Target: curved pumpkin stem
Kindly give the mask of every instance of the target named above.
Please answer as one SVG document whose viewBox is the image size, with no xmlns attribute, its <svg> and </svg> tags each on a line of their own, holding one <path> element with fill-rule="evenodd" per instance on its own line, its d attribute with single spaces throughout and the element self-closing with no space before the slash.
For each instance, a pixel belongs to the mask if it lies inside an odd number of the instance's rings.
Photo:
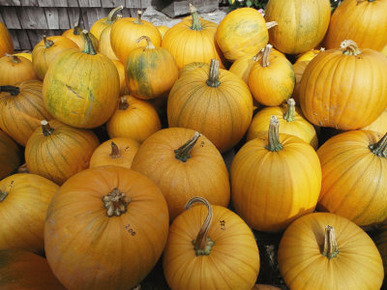
<svg viewBox="0 0 387 290">
<path fill-rule="evenodd" d="M 129 102 L 128 104 L 126 96 L 122 96 L 121 95 L 120 100 L 118 107 L 119 110 L 126 110 L 129 106 Z"/>
<path fill-rule="evenodd" d="M 137 43 L 141 42 L 144 38 L 146 40 L 147 44 L 145 48 L 146 49 L 155 49 L 155 47 L 151 40 L 149 36 L 144 35 L 142 36 L 136 40 Z"/>
<path fill-rule="evenodd" d="M 343 50 L 343 54 L 348 55 L 353 55 L 355 56 L 361 54 L 361 50 L 358 47 L 356 43 L 352 40 L 343 40 L 345 41 L 341 42 L 340 46 Z"/>
<path fill-rule="evenodd" d="M 84 48 L 83 53 L 86 53 L 90 55 L 96 55 L 97 53 L 91 39 L 88 31 L 87 30 L 83 30 L 82 33 L 83 33 L 83 37 L 85 42 L 85 44 Z"/>
<path fill-rule="evenodd" d="M 4 201 L 5 199 L 8 195 L 13 185 L 14 181 L 12 180 L 5 191 L 0 190 L 0 202 Z"/>
<path fill-rule="evenodd" d="M 43 36 L 44 45 L 46 49 L 52 47 L 50 46 L 54 45 L 54 42 L 51 40 L 47 39 L 47 37 L 48 36 L 44 35 Z"/>
<path fill-rule="evenodd" d="M 266 22 L 266 28 L 269 29 L 274 27 L 278 25 L 279 24 L 275 21 L 269 21 L 271 22 Z"/>
<path fill-rule="evenodd" d="M 6 53 L 5 55 L 12 58 L 12 59 L 11 61 L 15 63 L 20 63 L 21 61 L 19 57 L 18 56 Z"/>
<path fill-rule="evenodd" d="M 209 77 L 207 81 L 206 82 L 207 85 L 214 88 L 218 87 L 221 83 L 219 80 L 219 61 L 215 59 L 211 59 L 209 74 Z"/>
<path fill-rule="evenodd" d="M 288 104 L 286 113 L 284 115 L 284 119 L 288 122 L 293 122 L 295 119 L 295 105 L 296 103 L 294 99 L 292 98 L 291 98 L 287 101 L 287 105 Z"/>
<path fill-rule="evenodd" d="M 276 116 L 272 115 L 270 121 L 268 133 L 268 144 L 265 148 L 270 151 L 275 152 L 277 152 L 283 149 L 283 147 L 279 140 L 279 122 Z"/>
<path fill-rule="evenodd" d="M 108 15 L 106 21 L 106 23 L 110 24 L 116 21 L 118 17 L 117 18 L 117 13 L 123 9 L 123 5 L 121 5 L 111 10 Z"/>
<path fill-rule="evenodd" d="M 373 144 L 369 145 L 369 147 L 372 152 L 373 153 L 378 156 L 381 157 L 387 158 L 387 133 L 385 133 L 385 135 L 375 144 Z"/>
<path fill-rule="evenodd" d="M 272 51 L 272 47 L 274 47 L 270 44 L 267 44 L 263 51 L 262 56 L 261 63 L 262 67 L 266 67 L 270 65 L 269 60 L 269 56 Z"/>
<path fill-rule="evenodd" d="M 325 228 L 324 239 L 324 246 L 323 250 L 322 255 L 326 256 L 329 259 L 333 258 L 337 256 L 339 252 L 337 244 L 337 242 L 334 229 L 332 226 L 327 225 Z"/>
<path fill-rule="evenodd" d="M 117 145 L 112 141 L 111 144 L 111 153 L 110 155 L 112 159 L 116 159 L 121 157 L 120 151 Z"/>
<path fill-rule="evenodd" d="M 80 25 L 78 21 L 74 24 L 73 33 L 75 35 L 79 35 L 81 34 L 83 30 Z"/>
<path fill-rule="evenodd" d="M 54 130 L 55 129 L 51 128 L 47 120 L 42 120 L 41 123 L 43 135 L 46 136 L 52 135 L 52 134 Z"/>
<path fill-rule="evenodd" d="M 126 212 L 128 204 L 132 201 L 130 197 L 126 197 L 125 193 L 120 192 L 118 188 L 114 188 L 113 190 L 102 198 L 104 205 L 104 206 L 107 210 L 106 213 L 108 217 L 117 216 L 119 216 Z"/>
<path fill-rule="evenodd" d="M 194 7 L 190 2 L 189 4 L 189 9 L 191 14 L 192 20 L 192 26 L 190 27 L 193 31 L 194 30 L 198 31 L 203 29 L 201 24 L 199 15 L 198 15 L 196 7 Z"/>
<path fill-rule="evenodd" d="M 20 93 L 20 89 L 19 87 L 7 85 L 8 86 L 0 86 L 0 92 L 7 92 L 11 94 L 12 96 L 16 96 Z"/>
<path fill-rule="evenodd" d="M 142 18 L 142 11 L 140 10 L 137 11 L 137 16 L 135 20 L 134 19 L 133 23 L 141 25 L 143 24 L 142 21 L 141 16 Z"/>
<path fill-rule="evenodd" d="M 208 213 L 206 218 L 196 238 L 192 243 L 193 243 L 195 252 L 196 252 L 196 256 L 203 255 L 209 255 L 214 244 L 214 240 L 213 242 L 208 236 L 208 232 L 213 218 L 213 212 L 212 207 L 208 201 L 204 198 L 200 197 L 192 197 L 187 203 L 185 207 L 187 209 L 189 209 L 192 204 L 195 203 L 199 202 L 204 204 L 207 208 L 208 209 Z"/>
<path fill-rule="evenodd" d="M 183 162 L 186 162 L 191 156 L 190 154 L 192 150 L 198 139 L 201 135 L 200 133 L 196 131 L 194 134 L 194 136 L 178 149 L 174 150 L 175 156 L 175 158 Z"/>
</svg>

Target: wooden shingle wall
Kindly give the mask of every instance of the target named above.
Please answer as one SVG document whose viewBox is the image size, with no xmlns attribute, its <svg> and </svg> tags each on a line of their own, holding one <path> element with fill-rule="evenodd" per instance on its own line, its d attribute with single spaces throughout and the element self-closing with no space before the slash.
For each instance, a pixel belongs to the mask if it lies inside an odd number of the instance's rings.
<svg viewBox="0 0 387 290">
<path fill-rule="evenodd" d="M 16 51 L 25 50 L 32 50 L 35 45 L 42 39 L 42 35 L 60 35 L 66 30 L 72 28 L 77 21 L 81 18 L 83 22 L 83 28 L 89 30 L 93 23 L 99 19 L 107 16 L 111 9 L 120 5 L 124 7 L 120 14 L 124 17 L 133 17 L 137 15 L 137 10 L 144 10 L 151 5 L 151 0 L 0 0 L 0 21 L 6 25 L 10 32 L 14 45 Z"/>
</svg>

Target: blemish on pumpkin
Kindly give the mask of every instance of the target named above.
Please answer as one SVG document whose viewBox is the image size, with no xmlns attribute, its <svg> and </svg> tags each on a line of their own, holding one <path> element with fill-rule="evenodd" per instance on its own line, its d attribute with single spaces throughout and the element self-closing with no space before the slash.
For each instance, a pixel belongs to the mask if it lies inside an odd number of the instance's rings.
<svg viewBox="0 0 387 290">
<path fill-rule="evenodd" d="M 84 99 L 80 94 L 76 92 L 73 88 L 66 84 L 67 89 L 69 90 L 79 98 Z"/>
<path fill-rule="evenodd" d="M 74 111 L 71 111 L 71 113 L 78 115 L 80 114 Z"/>
</svg>

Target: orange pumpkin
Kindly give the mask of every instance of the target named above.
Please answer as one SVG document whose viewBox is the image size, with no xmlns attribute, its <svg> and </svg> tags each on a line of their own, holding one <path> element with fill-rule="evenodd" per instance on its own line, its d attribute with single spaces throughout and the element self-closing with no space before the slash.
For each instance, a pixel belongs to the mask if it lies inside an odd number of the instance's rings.
<svg viewBox="0 0 387 290">
<path fill-rule="evenodd" d="M 161 122 L 158 114 L 155 108 L 150 104 L 143 100 L 137 99 L 130 95 L 121 96 L 116 110 L 106 124 L 107 132 L 110 138 L 121 137 L 127 137 L 136 140 L 141 143 L 152 134 L 161 129 Z"/>
<path fill-rule="evenodd" d="M 195 289 L 199 290 L 214 289 L 242 289 L 251 290 L 257 279 L 260 267 L 260 261 L 258 247 L 251 230 L 239 216 L 227 208 L 216 205 L 212 206 L 207 200 L 201 197 L 194 197 L 188 201 L 185 211 L 178 216 L 171 225 L 167 243 L 163 258 L 163 266 L 165 277 L 171 289 Z M 197 205 L 191 207 L 195 202 L 203 204 Z"/>
<path fill-rule="evenodd" d="M 85 45 L 86 43 L 83 34 L 83 30 L 79 24 L 75 23 L 74 27 L 63 32 L 62 35 L 63 36 L 71 40 L 78 45 L 78 46 L 81 52 L 85 49 Z M 92 33 L 88 32 L 88 34 L 95 50 L 98 50 L 99 45 L 99 41 L 98 40 Z"/>
<path fill-rule="evenodd" d="M 328 211 L 346 217 L 361 226 L 366 226 L 384 221 L 387 217 L 387 132 L 384 137 L 379 133 L 372 131 L 355 130 L 342 133 L 334 136 L 327 140 L 317 151 L 321 163 L 322 173 L 322 186 L 318 205 L 318 209 Z"/>
<path fill-rule="evenodd" d="M 21 56 L 26 58 L 32 62 L 32 52 L 28 50 L 27 50 L 17 53 L 12 54 L 15 56 Z"/>
<path fill-rule="evenodd" d="M 145 46 L 146 44 L 145 38 L 137 44 L 137 40 L 142 36 L 148 36 L 152 42 L 155 47 L 161 47 L 161 35 L 159 31 L 156 26 L 149 22 L 141 19 L 142 11 L 138 10 L 137 18 L 125 17 L 121 18 L 114 22 L 111 29 L 110 35 L 111 45 L 113 50 L 115 54 L 121 62 L 125 64 L 130 51 L 138 47 Z"/>
<path fill-rule="evenodd" d="M 384 274 L 382 260 L 374 243 L 367 233 L 355 224 L 347 219 L 334 214 L 326 213 L 314 213 L 301 217 L 293 222 L 286 230 L 281 239 L 278 250 L 278 266 L 287 286 L 291 289 L 381 289 Z"/>
<path fill-rule="evenodd" d="M 199 195 L 207 199 L 213 204 L 227 206 L 230 198 L 230 189 L 228 173 L 225 163 L 220 153 L 217 149 L 206 137 L 191 129 L 183 128 L 168 128 L 159 131 L 147 138 L 140 146 L 133 160 L 132 169 L 144 174 L 159 186 L 167 201 L 171 221 L 184 210 L 184 206 L 189 199 L 195 196 Z"/>
<path fill-rule="evenodd" d="M 0 68 L 1 66 L 0 74 L 0 86 L 14 85 L 20 82 L 28 80 L 39 79 L 34 71 L 32 62 L 26 58 L 21 56 L 20 57 L 13 55 L 7 54 L 0 58 Z"/>
<path fill-rule="evenodd" d="M 1 288 L 5 290 L 18 289 L 41 289 L 66 290 L 59 282 L 53 274 L 46 260 L 42 257 L 30 252 L 21 250 L 0 250 L 0 282 Z"/>
<path fill-rule="evenodd" d="M 90 29 L 90 33 L 92 33 L 100 42 L 101 35 L 105 29 L 112 26 L 112 24 L 120 17 L 117 15 L 123 8 L 122 4 L 119 6 L 111 10 L 107 16 L 99 19 L 95 22 L 93 24 Z"/>
<path fill-rule="evenodd" d="M 320 52 L 316 57 L 311 60 L 305 69 L 300 82 L 299 93 L 299 97 L 300 105 L 305 116 L 312 124 L 322 127 L 331 127 L 342 130 L 349 130 L 358 129 L 366 126 L 375 121 L 387 106 L 387 74 L 385 73 L 387 65 L 387 58 L 381 53 L 371 49 L 362 49 L 361 51 L 353 41 L 348 40 L 343 42 L 340 49 L 332 49 Z"/>
<path fill-rule="evenodd" d="M 8 176 L 0 181 L 0 216 L 2 223 L 0 223 L 0 249 L 20 249 L 42 254 L 44 249 L 43 236 L 44 223 L 48 206 L 55 192 L 58 190 L 59 186 L 53 182 L 39 175 L 28 173 L 19 173 Z"/>
<path fill-rule="evenodd" d="M 367 126 L 360 129 L 363 130 L 368 130 L 375 131 L 381 134 L 385 133 L 386 132 L 387 124 L 387 107 L 376 120 Z"/>
<path fill-rule="evenodd" d="M 68 38 L 63 36 L 48 36 L 50 37 L 43 36 L 43 40 L 36 44 L 32 52 L 33 59 L 32 63 L 36 74 L 40 80 L 43 80 L 46 73 L 50 64 L 54 61 L 59 54 L 65 50 L 71 48 L 78 50 L 79 48 L 77 44 Z"/>
<path fill-rule="evenodd" d="M 30 172 L 43 176 L 59 184 L 61 184 L 74 174 L 89 167 L 89 162 L 92 154 L 99 144 L 99 140 L 92 131 L 72 127 L 55 120 L 51 120 L 49 124 L 45 119 L 41 123 L 41 128 L 37 128 L 30 137 L 25 147 L 25 159 L 27 167 Z"/>
<path fill-rule="evenodd" d="M 219 69 L 219 62 L 214 59 L 211 61 L 210 70 L 206 67 L 197 68 L 183 74 L 175 83 L 168 97 L 167 106 L 167 111 L 168 123 L 170 127 L 181 127 L 190 128 L 198 131 L 208 138 L 221 152 L 225 152 L 229 150 L 239 142 L 245 134 L 251 122 L 253 111 L 253 103 L 251 94 L 247 85 L 238 77 L 227 70 Z"/>
<path fill-rule="evenodd" d="M 141 143 L 133 139 L 125 137 L 116 137 L 108 140 L 104 142 L 95 149 L 90 159 L 89 166 L 91 168 L 100 166 L 111 165 L 124 166 L 122 167 L 130 168 L 134 157 Z"/>
<path fill-rule="evenodd" d="M 8 29 L 7 28 L 1 21 L 0 23 L 0 57 L 3 57 L 6 53 L 11 54 L 15 53 L 14 52 L 14 48 L 12 39 Z"/>
<path fill-rule="evenodd" d="M 109 59 L 119 61 L 111 46 L 110 35 L 112 26 L 107 26 L 102 32 L 100 36 L 99 43 L 99 53 L 100 53 L 108 57 Z"/>
<path fill-rule="evenodd" d="M 16 170 L 20 164 L 21 158 L 20 150 L 15 142 L 6 134 L 0 130 L 0 180 L 4 178 Z"/>
<path fill-rule="evenodd" d="M 47 212 L 44 235 L 45 249 L 47 260 L 54 274 L 67 289 L 131 289 L 140 283 L 149 273 L 159 259 L 166 244 L 169 225 L 167 204 L 158 187 L 146 177 L 132 170 L 118 166 L 105 166 L 87 169 L 71 177 L 67 182 L 63 184 L 54 196 Z"/>
<path fill-rule="evenodd" d="M 169 29 L 169 27 L 165 25 L 159 25 L 161 26 L 156 26 L 157 28 L 160 32 L 162 39 L 163 37 L 168 29 Z"/>
<path fill-rule="evenodd" d="M 136 42 L 141 42 L 144 38 L 147 42 L 147 46 L 133 49 L 128 55 L 125 66 L 126 78 L 126 83 L 131 94 L 135 97 L 146 100 L 160 97 L 167 96 L 178 77 L 178 68 L 175 60 L 171 53 L 166 49 L 162 47 L 156 48 L 148 36 L 142 36 Z"/>
<path fill-rule="evenodd" d="M 222 54 L 214 39 L 218 24 L 211 21 L 200 18 L 195 7 L 190 4 L 191 16 L 183 19 L 182 21 L 176 24 L 167 31 L 164 36 L 162 42 L 162 46 L 170 52 L 173 56 L 179 69 L 192 62 L 199 62 L 210 63 L 211 59 L 215 59 L 219 61 L 221 69 L 225 67 L 222 62 Z"/>
<path fill-rule="evenodd" d="M 230 170 L 231 189 L 233 205 L 237 213 L 254 229 L 267 232 L 278 232 L 283 230 L 294 220 L 305 214 L 313 212 L 317 203 L 321 186 L 321 169 L 319 159 L 313 147 L 295 136 L 278 133 L 278 120 L 274 115 L 270 121 L 268 136 L 260 136 L 245 143 L 237 153 L 232 162 Z"/>
<path fill-rule="evenodd" d="M 14 86 L 0 87 L 0 114 L 2 116 L 0 119 L 0 128 L 16 141 L 20 145 L 25 146 L 29 138 L 35 129 L 39 127 L 42 119 L 50 120 L 52 118 L 50 114 L 45 108 L 42 97 L 42 82 L 39 80 L 27 80 L 19 83 Z"/>
<path fill-rule="evenodd" d="M 116 60 L 112 59 L 113 64 L 115 65 L 119 75 L 120 85 L 120 91 L 119 95 L 121 96 L 129 94 L 129 90 L 127 86 L 126 87 L 125 72 L 125 66 L 118 60 Z"/>
</svg>

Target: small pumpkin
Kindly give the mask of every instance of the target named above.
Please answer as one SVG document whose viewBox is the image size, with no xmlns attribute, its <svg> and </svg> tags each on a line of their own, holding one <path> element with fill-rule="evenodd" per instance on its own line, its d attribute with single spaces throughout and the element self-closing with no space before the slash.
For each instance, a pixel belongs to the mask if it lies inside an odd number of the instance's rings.
<svg viewBox="0 0 387 290">
<path fill-rule="evenodd" d="M 42 257 L 36 254 L 22 250 L 0 250 L 0 284 L 2 289 L 41 289 L 66 290 L 59 282 L 53 274 L 46 260 Z"/>
<path fill-rule="evenodd" d="M 0 249 L 17 249 L 29 251 L 42 254 L 44 249 L 43 239 L 44 227 L 44 223 L 48 206 L 55 192 L 58 190 L 59 186 L 53 182 L 39 175 L 28 173 L 16 173 L 5 178 L 0 181 L 0 218 L 2 222 L 0 224 Z"/>
<path fill-rule="evenodd" d="M 21 158 L 21 154 L 18 146 L 7 134 L 0 130 L 0 180 L 4 178 L 12 173 L 17 169 L 20 164 Z"/>
<path fill-rule="evenodd" d="M 99 140 L 93 132 L 88 130 L 75 128 L 62 123 L 56 120 L 51 120 L 49 124 L 45 119 L 41 123 L 41 127 L 36 129 L 30 137 L 25 147 L 25 159 L 27 167 L 29 171 L 47 178 L 59 184 L 61 184 L 74 174 L 89 167 L 89 162 L 92 154 L 99 144 Z"/>
<path fill-rule="evenodd" d="M 121 96 L 116 110 L 106 124 L 107 132 L 110 138 L 121 137 L 127 137 L 135 140 L 141 143 L 152 134 L 161 129 L 161 122 L 158 114 L 155 108 L 147 102 L 136 98 L 130 95 Z"/>
<path fill-rule="evenodd" d="M 131 289 L 136 286 L 148 275 L 159 259 L 166 244 L 169 226 L 168 213 L 166 202 L 158 187 L 145 176 L 132 170 L 119 166 L 106 166 L 87 169 L 73 176 L 62 185 L 54 196 L 47 211 L 44 236 L 45 250 L 47 260 L 54 274 L 67 289 Z"/>
<path fill-rule="evenodd" d="M 95 149 L 90 159 L 89 166 L 91 168 L 100 166 L 113 165 L 122 166 L 127 168 L 131 168 L 132 161 L 141 143 L 133 139 L 125 137 L 116 137 L 108 140 L 104 142 Z"/>
<path fill-rule="evenodd" d="M 0 57 L 0 67 L 2 68 L 0 71 L 0 86 L 14 85 L 20 82 L 28 80 L 37 80 L 38 78 L 33 68 L 32 62 L 26 58 L 21 56 L 17 56 L 9 54 L 5 54 L 7 55 Z"/>
<path fill-rule="evenodd" d="M 3 57 L 6 53 L 11 54 L 15 53 L 14 52 L 14 48 L 13 41 L 12 41 L 10 33 L 6 26 L 1 22 L 0 23 L 0 57 Z"/>
<path fill-rule="evenodd" d="M 220 153 L 214 145 L 206 137 L 191 129 L 183 128 L 166 128 L 158 131 L 146 139 L 140 146 L 133 160 L 131 168 L 145 175 L 158 185 L 166 199 L 171 221 L 184 210 L 184 206 L 189 199 L 199 194 L 213 204 L 228 206 L 230 198 L 230 187 L 228 173 L 226 165 Z"/>
<path fill-rule="evenodd" d="M 242 289 L 251 290 L 255 284 L 260 268 L 259 250 L 251 230 L 239 216 L 230 210 L 224 207 L 210 204 L 204 197 L 193 197 L 186 204 L 186 211 L 182 212 L 173 222 L 170 228 L 168 239 L 163 258 L 163 266 L 165 277 L 171 289 Z"/>
<path fill-rule="evenodd" d="M 93 34 L 100 42 L 101 35 L 104 30 L 108 27 L 111 27 L 114 22 L 119 18 L 118 14 L 123 8 L 122 4 L 114 9 L 112 9 L 106 17 L 101 18 L 94 22 L 90 29 L 90 33 Z"/>
<path fill-rule="evenodd" d="M 67 30 L 62 33 L 62 37 L 63 36 L 71 40 L 79 46 L 80 52 L 84 50 L 86 45 L 85 40 L 83 34 L 83 30 L 78 22 L 74 24 L 74 27 Z M 95 50 L 98 50 L 99 45 L 99 41 L 98 40 L 92 33 L 88 32 L 89 37 L 92 43 Z"/>
<path fill-rule="evenodd" d="M 167 96 L 178 77 L 178 68 L 175 60 L 171 53 L 166 49 L 162 47 L 156 48 L 148 36 L 143 36 L 136 40 L 139 44 L 144 38 L 148 44 L 144 47 L 134 48 L 128 55 L 125 67 L 125 77 L 127 86 L 131 94 L 135 97 L 146 100 Z"/>
<path fill-rule="evenodd" d="M 374 243 L 367 233 L 348 219 L 334 214 L 326 213 L 311 213 L 296 220 L 286 229 L 281 239 L 278 250 L 278 263 L 281 274 L 287 286 L 292 289 L 381 289 L 384 274 L 381 257 Z"/>
</svg>

